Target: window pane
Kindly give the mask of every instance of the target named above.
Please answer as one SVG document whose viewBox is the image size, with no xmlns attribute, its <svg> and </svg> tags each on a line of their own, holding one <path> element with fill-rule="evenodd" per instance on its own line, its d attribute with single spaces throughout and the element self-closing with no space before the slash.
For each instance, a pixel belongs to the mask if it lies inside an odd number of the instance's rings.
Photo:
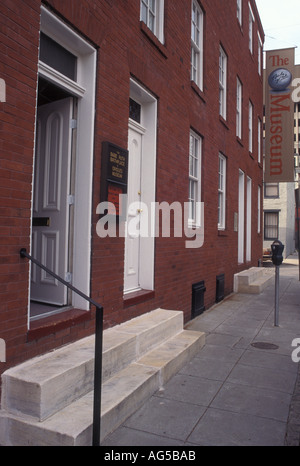
<svg viewBox="0 0 300 466">
<path fill-rule="evenodd" d="M 273 212 L 275 213 L 269 212 L 265 212 L 265 230 L 264 235 L 266 240 L 273 240 L 278 239 L 278 212 Z"/>
<path fill-rule="evenodd" d="M 69 78 L 76 81 L 77 63 L 77 57 L 75 56 L 56 42 L 41 32 L 40 37 L 40 60 Z"/>
<path fill-rule="evenodd" d="M 132 99 L 129 99 L 129 118 L 139 123 L 141 123 L 141 105 Z"/>
<path fill-rule="evenodd" d="M 200 173 L 201 167 L 200 168 L 201 160 L 201 138 L 197 136 L 192 132 L 190 133 L 189 148 L 189 220 L 196 224 L 200 224 L 200 212 L 199 208 L 200 196 L 200 187 L 201 177 Z"/>
<path fill-rule="evenodd" d="M 147 7 L 142 1 L 141 14 L 141 20 L 147 24 Z"/>
<path fill-rule="evenodd" d="M 266 183 L 265 186 L 265 197 L 278 197 L 279 195 L 279 187 L 278 183 L 273 184 L 271 183 Z"/>
</svg>

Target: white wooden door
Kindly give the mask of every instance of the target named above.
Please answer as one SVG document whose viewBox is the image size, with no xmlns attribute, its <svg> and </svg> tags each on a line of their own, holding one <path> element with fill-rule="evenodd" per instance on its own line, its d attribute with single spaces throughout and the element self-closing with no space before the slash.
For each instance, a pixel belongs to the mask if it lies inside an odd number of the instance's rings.
<svg viewBox="0 0 300 466">
<path fill-rule="evenodd" d="M 127 218 L 125 229 L 127 233 L 125 237 L 125 259 L 124 282 L 124 293 L 132 292 L 141 289 L 140 284 L 140 226 L 142 211 L 141 173 L 142 153 L 142 137 L 143 131 L 142 127 L 133 129 L 129 127 L 128 145 L 129 153 L 128 186 L 128 195 Z"/>
<path fill-rule="evenodd" d="M 64 279 L 66 278 L 68 258 L 69 210 L 68 199 L 70 176 L 71 134 L 72 99 L 68 98 L 38 107 L 37 130 L 34 188 L 33 211 L 32 244 L 32 255 L 48 268 Z M 67 305 L 67 288 L 37 266 L 32 263 L 31 286 L 31 300 L 59 305 Z"/>
</svg>

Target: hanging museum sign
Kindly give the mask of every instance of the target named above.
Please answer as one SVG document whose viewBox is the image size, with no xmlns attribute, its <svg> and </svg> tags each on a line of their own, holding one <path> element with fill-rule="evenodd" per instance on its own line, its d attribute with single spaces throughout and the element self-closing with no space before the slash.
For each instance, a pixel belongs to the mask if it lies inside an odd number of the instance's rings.
<svg viewBox="0 0 300 466">
<path fill-rule="evenodd" d="M 290 182 L 294 181 L 294 103 L 292 99 L 292 84 L 294 72 L 295 48 L 276 50 L 266 52 L 266 69 L 265 92 L 265 178 L 265 183 Z"/>
</svg>

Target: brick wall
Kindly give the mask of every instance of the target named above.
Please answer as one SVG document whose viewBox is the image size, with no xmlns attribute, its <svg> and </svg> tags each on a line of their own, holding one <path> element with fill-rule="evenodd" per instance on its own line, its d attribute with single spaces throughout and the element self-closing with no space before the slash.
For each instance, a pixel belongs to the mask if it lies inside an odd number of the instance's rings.
<svg viewBox="0 0 300 466">
<path fill-rule="evenodd" d="M 204 65 L 204 86 L 202 92 L 190 82 L 190 30 L 191 14 L 190 3 L 179 0 L 165 0 L 165 45 L 161 44 L 139 20 L 139 1 L 85 0 L 81 2 L 50 0 L 44 3 L 98 49 L 93 196 L 93 212 L 91 264 L 91 285 L 92 297 L 104 305 L 105 326 L 110 326 L 158 307 L 183 310 L 186 322 L 191 318 L 191 289 L 193 283 L 205 279 L 205 305 L 208 309 L 215 301 L 216 275 L 225 273 L 225 293 L 230 293 L 233 288 L 233 274 L 246 267 L 256 266 L 262 255 L 262 237 L 257 234 L 257 187 L 262 184 L 262 168 L 257 161 L 257 117 L 262 118 L 262 80 L 257 71 L 257 20 L 254 26 L 254 55 L 250 54 L 248 44 L 248 1 L 243 0 L 243 28 L 236 19 L 236 0 L 222 2 L 222 15 L 218 0 L 203 0 L 201 4 L 205 13 Z M 7 365 L 1 364 L 1 370 L 20 361 L 86 335 L 93 331 L 93 314 L 85 321 L 74 321 L 64 328 L 57 327 L 51 334 L 28 341 L 27 329 L 28 283 L 28 262 L 19 258 L 19 249 L 30 245 L 31 206 L 40 5 L 40 0 L 2 0 L 0 7 L 1 37 L 0 60 L 0 77 L 5 79 L 7 87 L 7 103 L 0 103 L 1 145 L 0 174 L 0 284 L 0 335 L 7 343 Z M 144 301 L 128 306 L 123 302 L 124 238 L 100 239 L 96 234 L 96 207 L 100 199 L 101 161 L 101 146 L 103 141 L 109 141 L 122 147 L 127 148 L 129 83 L 131 75 L 158 98 L 157 174 L 156 202 L 188 202 L 188 173 L 189 133 L 191 128 L 203 137 L 202 170 L 202 200 L 205 205 L 205 244 L 198 250 L 185 248 L 185 238 L 157 238 L 155 242 L 155 292 Z M 252 261 L 239 266 L 237 259 L 237 233 L 234 229 L 234 213 L 238 211 L 238 182 L 239 168 L 252 178 Z M 224 232 L 218 232 L 218 155 L 220 151 L 227 157 L 227 183 L 226 228 Z M 218 103 L 218 72 L 220 43 L 228 55 L 228 89 L 226 122 L 219 118 Z M 243 83 L 243 129 L 241 142 L 236 139 L 236 82 L 237 74 Z M 251 156 L 248 150 L 248 103 L 250 98 L 254 106 L 254 148 Z"/>
</svg>

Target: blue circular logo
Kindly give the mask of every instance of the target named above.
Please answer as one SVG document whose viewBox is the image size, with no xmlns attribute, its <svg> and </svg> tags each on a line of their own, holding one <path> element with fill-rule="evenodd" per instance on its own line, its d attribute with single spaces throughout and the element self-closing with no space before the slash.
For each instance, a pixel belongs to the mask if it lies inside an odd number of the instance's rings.
<svg viewBox="0 0 300 466">
<path fill-rule="evenodd" d="M 269 75 L 268 82 L 271 88 L 275 91 L 284 91 L 290 84 L 292 80 L 292 75 L 290 71 L 284 68 L 279 68 L 275 70 Z"/>
</svg>

